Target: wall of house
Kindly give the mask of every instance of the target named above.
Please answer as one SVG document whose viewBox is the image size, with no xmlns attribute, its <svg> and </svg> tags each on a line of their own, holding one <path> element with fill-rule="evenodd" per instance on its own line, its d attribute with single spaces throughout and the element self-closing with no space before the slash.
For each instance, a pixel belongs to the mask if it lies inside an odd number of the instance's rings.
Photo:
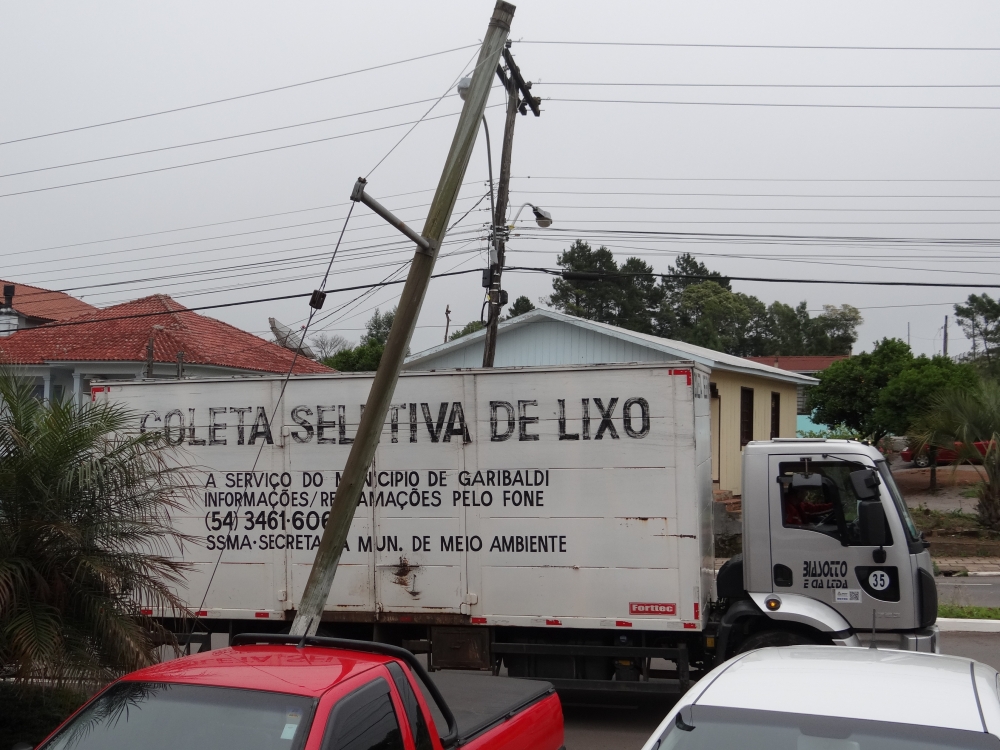
<svg viewBox="0 0 1000 750">
<path fill-rule="evenodd" d="M 753 388 L 754 394 L 753 440 L 770 440 L 771 414 L 771 395 L 773 391 L 780 394 L 779 419 L 779 437 L 796 437 L 797 396 L 795 384 L 715 369 L 710 378 L 719 395 L 719 468 L 713 475 L 719 477 L 719 489 L 729 491 L 736 495 L 741 495 L 742 467 L 742 448 L 740 444 L 740 420 L 741 388 Z"/>
<path fill-rule="evenodd" d="M 647 346 L 554 320 L 544 320 L 506 330 L 498 337 L 494 363 L 495 367 L 520 366 L 535 366 L 624 362 L 666 362 L 676 358 Z M 483 337 L 471 338 L 468 345 L 452 348 L 418 364 L 404 365 L 404 369 L 424 370 L 481 367 L 483 352 Z"/>
</svg>

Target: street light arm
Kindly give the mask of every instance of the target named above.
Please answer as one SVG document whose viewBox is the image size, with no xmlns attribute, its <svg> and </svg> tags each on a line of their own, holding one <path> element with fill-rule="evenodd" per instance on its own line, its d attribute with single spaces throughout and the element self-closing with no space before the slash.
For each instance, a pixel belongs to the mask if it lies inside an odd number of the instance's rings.
<svg viewBox="0 0 1000 750">
<path fill-rule="evenodd" d="M 530 206 L 534 209 L 538 208 L 534 204 L 530 203 L 524 203 L 519 209 L 515 216 L 512 220 L 510 225 L 511 229 L 516 223 L 520 215 L 524 208 Z"/>
</svg>

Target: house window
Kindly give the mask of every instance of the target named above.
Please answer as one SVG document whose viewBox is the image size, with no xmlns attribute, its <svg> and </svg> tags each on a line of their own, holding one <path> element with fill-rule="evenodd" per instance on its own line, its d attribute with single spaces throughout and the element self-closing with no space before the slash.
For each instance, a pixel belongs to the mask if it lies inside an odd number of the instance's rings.
<svg viewBox="0 0 1000 750">
<path fill-rule="evenodd" d="M 776 392 L 771 392 L 771 415 L 770 438 L 773 439 L 779 437 L 780 433 L 780 393 Z"/>
<path fill-rule="evenodd" d="M 741 448 L 753 440 L 754 395 L 754 390 L 751 388 L 741 387 L 740 414 L 740 442 Z"/>
</svg>

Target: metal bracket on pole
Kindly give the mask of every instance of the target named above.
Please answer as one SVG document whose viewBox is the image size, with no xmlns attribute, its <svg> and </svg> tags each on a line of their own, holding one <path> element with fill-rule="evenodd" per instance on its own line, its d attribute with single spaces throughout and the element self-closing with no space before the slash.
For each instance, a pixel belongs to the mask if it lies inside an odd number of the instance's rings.
<svg viewBox="0 0 1000 750">
<path fill-rule="evenodd" d="M 435 254 L 435 245 L 430 241 L 414 231 L 401 220 L 397 218 L 394 214 L 365 192 L 366 179 L 359 177 L 353 189 L 350 199 L 355 202 L 361 202 L 418 245 L 418 251 L 423 253 L 433 258 Z"/>
</svg>

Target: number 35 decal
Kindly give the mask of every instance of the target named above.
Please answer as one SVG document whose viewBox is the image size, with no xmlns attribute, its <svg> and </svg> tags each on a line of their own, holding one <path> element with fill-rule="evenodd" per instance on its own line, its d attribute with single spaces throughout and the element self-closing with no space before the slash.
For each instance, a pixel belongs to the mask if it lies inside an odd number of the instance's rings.
<svg viewBox="0 0 1000 750">
<path fill-rule="evenodd" d="M 890 579 L 887 573 L 881 570 L 873 571 L 869 576 L 868 581 L 869 586 L 874 590 L 879 591 L 883 591 L 889 588 L 890 584 Z"/>
<path fill-rule="evenodd" d="M 895 602 L 900 600 L 899 580 L 898 569 L 894 566 L 859 566 L 854 569 L 856 577 L 863 590 L 870 596 L 881 601 Z"/>
</svg>

